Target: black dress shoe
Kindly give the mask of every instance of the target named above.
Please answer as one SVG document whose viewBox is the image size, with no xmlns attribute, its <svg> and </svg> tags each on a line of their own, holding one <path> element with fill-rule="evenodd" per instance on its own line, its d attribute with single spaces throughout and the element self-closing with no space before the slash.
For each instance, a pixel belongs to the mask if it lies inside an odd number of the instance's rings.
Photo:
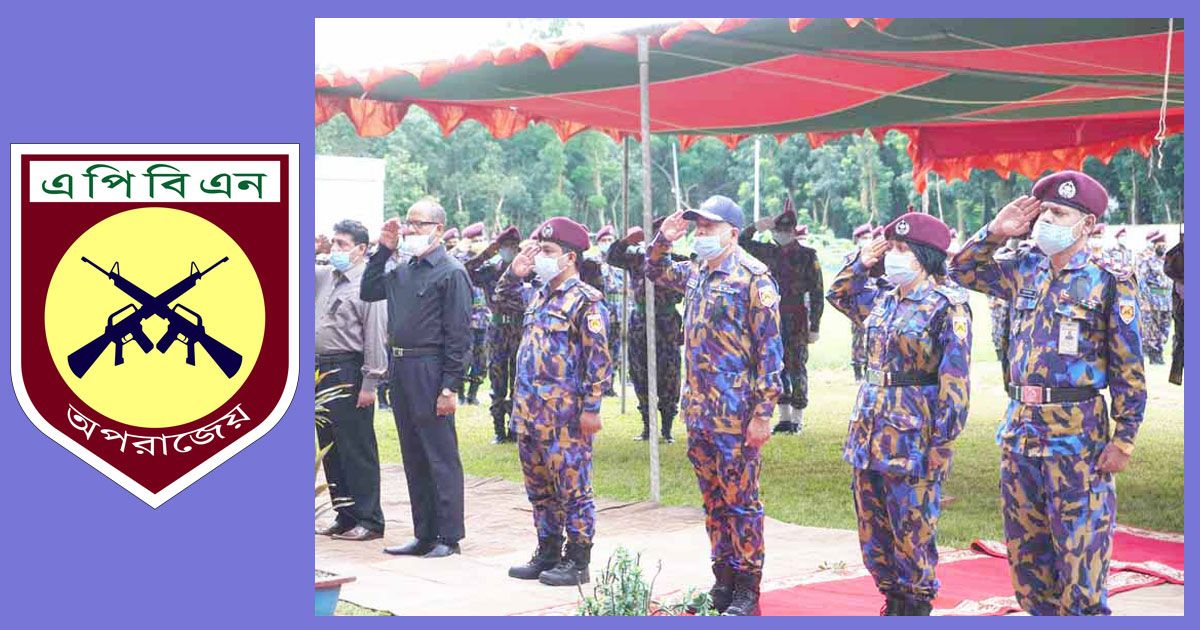
<svg viewBox="0 0 1200 630">
<path fill-rule="evenodd" d="M 491 445 L 499 445 L 505 443 L 507 440 L 507 436 L 495 435 L 491 441 Z"/>
<path fill-rule="evenodd" d="M 396 546 L 385 547 L 384 552 L 391 555 L 414 556 L 423 556 L 437 545 L 436 541 L 423 541 L 415 538 L 402 545 Z"/>
<path fill-rule="evenodd" d="M 429 551 L 422 557 L 427 558 L 442 558 L 461 553 L 460 546 L 456 543 L 452 543 L 448 544 L 439 542 Z"/>
<path fill-rule="evenodd" d="M 353 525 L 345 524 L 340 524 L 336 522 L 326 527 L 316 529 L 314 534 L 324 536 L 331 536 L 344 533 L 353 528 Z"/>
<path fill-rule="evenodd" d="M 666 444 L 671 444 L 675 443 L 675 439 L 670 435 L 666 435 L 662 437 Z"/>
<path fill-rule="evenodd" d="M 383 534 L 380 532 L 371 530 L 361 525 L 358 525 L 343 533 L 331 535 L 334 540 L 358 541 L 368 541 L 382 538 Z"/>
</svg>

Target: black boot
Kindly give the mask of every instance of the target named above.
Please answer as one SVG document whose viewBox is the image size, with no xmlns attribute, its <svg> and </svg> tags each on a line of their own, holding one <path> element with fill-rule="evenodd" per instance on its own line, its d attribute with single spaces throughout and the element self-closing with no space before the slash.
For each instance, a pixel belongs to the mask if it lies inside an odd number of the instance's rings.
<svg viewBox="0 0 1200 630">
<path fill-rule="evenodd" d="M 723 562 L 719 562 L 712 565 L 712 570 L 716 581 L 709 592 L 713 607 L 718 613 L 724 613 L 730 605 L 733 596 L 734 584 L 734 572 L 731 566 Z"/>
<path fill-rule="evenodd" d="M 563 557 L 555 567 L 542 572 L 538 579 L 543 584 L 554 586 L 575 586 L 590 582 L 589 567 L 592 544 L 567 543 Z"/>
<path fill-rule="evenodd" d="M 527 564 L 512 566 L 508 572 L 509 576 L 514 578 L 528 580 L 538 579 L 541 573 L 556 566 L 562 559 L 562 549 L 563 541 L 562 537 L 539 538 L 538 548 Z"/>
<path fill-rule="evenodd" d="M 885 604 L 880 610 L 880 616 L 903 616 L 905 612 L 907 601 L 902 595 L 887 592 Z"/>
<path fill-rule="evenodd" d="M 493 427 L 495 436 L 491 443 L 494 445 L 498 445 L 504 443 L 507 439 L 508 436 L 503 415 L 498 416 L 500 417 L 493 416 Z"/>
<path fill-rule="evenodd" d="M 471 383 L 467 397 L 467 401 L 466 401 L 468 405 L 479 405 L 477 396 L 480 385 L 480 381 L 475 381 Z"/>
<path fill-rule="evenodd" d="M 855 377 L 855 381 L 858 382 L 862 380 L 863 366 L 860 364 L 854 363 L 853 368 Z"/>
<path fill-rule="evenodd" d="M 675 441 L 672 435 L 672 428 L 674 419 L 674 415 L 669 413 L 662 413 L 662 435 L 664 440 L 667 444 L 671 444 Z"/>
<path fill-rule="evenodd" d="M 930 600 L 917 599 L 907 599 L 905 603 L 903 616 L 931 616 L 932 606 Z"/>
<path fill-rule="evenodd" d="M 636 441 L 645 441 L 649 439 L 649 422 L 647 413 L 642 413 L 642 418 L 643 428 L 641 433 L 633 438 Z"/>
<path fill-rule="evenodd" d="M 722 614 L 726 616 L 759 616 L 761 612 L 759 601 L 761 578 L 761 572 L 736 572 L 734 576 L 734 589 L 730 604 Z"/>
</svg>

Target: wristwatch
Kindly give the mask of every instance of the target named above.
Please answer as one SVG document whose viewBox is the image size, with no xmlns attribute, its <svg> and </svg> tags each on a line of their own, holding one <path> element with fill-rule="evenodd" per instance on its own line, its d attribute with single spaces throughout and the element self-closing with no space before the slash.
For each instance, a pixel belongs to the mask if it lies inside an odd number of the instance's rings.
<svg viewBox="0 0 1200 630">
<path fill-rule="evenodd" d="M 448 388 L 443 388 L 441 391 L 441 395 L 444 396 L 451 396 L 455 393 L 450 389 Z"/>
</svg>

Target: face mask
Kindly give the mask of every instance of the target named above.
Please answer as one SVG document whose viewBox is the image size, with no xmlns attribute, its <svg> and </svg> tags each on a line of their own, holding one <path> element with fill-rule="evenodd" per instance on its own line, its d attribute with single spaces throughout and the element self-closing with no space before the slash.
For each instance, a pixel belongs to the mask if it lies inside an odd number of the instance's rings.
<svg viewBox="0 0 1200 630">
<path fill-rule="evenodd" d="M 512 262 L 516 255 L 516 250 L 512 248 L 508 247 L 504 247 L 499 250 L 499 255 L 502 260 L 506 262 Z"/>
<path fill-rule="evenodd" d="M 719 235 L 696 236 L 693 245 L 693 249 L 699 259 L 706 261 L 713 259 L 724 251 L 725 247 L 721 244 Z"/>
<path fill-rule="evenodd" d="M 884 256 L 884 273 L 888 282 L 897 287 L 907 285 L 915 279 L 918 273 L 914 266 L 915 258 L 912 253 L 889 250 Z"/>
<path fill-rule="evenodd" d="M 329 263 L 336 269 L 343 272 L 350 268 L 352 265 L 349 252 L 343 251 L 330 252 L 329 259 Z"/>
<path fill-rule="evenodd" d="M 555 279 L 563 271 L 559 266 L 559 259 L 554 257 L 542 255 L 539 254 L 534 257 L 534 270 L 537 277 L 542 283 L 547 285 Z"/>
<path fill-rule="evenodd" d="M 865 247 L 870 243 L 870 239 L 860 239 L 857 243 L 857 247 L 861 249 Z"/>
<path fill-rule="evenodd" d="M 786 245 L 795 241 L 795 235 L 784 231 L 773 231 L 772 236 L 775 242 L 780 245 Z"/>
<path fill-rule="evenodd" d="M 1096 238 L 1089 238 L 1088 243 L 1089 247 L 1094 250 L 1100 249 L 1102 244 L 1100 240 Z"/>
<path fill-rule="evenodd" d="M 411 255 L 417 255 L 425 251 L 429 246 L 431 239 L 431 235 L 415 234 L 409 234 L 404 236 L 400 246 L 402 250 Z"/>
<path fill-rule="evenodd" d="M 611 248 L 612 242 L 606 242 L 599 245 L 599 249 L 603 255 L 607 255 L 607 254 Z"/>
<path fill-rule="evenodd" d="M 1052 256 L 1068 248 L 1076 241 L 1075 228 L 1082 223 L 1084 218 L 1072 226 L 1063 226 L 1040 220 L 1035 223 L 1032 233 L 1032 237 L 1046 256 Z"/>
</svg>

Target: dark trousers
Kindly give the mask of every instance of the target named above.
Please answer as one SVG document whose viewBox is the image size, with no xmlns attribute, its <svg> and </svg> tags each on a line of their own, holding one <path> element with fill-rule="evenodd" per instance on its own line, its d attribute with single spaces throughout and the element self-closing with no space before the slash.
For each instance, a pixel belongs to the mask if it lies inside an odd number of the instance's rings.
<svg viewBox="0 0 1200 630">
<path fill-rule="evenodd" d="M 357 400 L 362 384 L 362 359 L 358 358 L 331 362 L 321 361 L 318 366 L 320 373 L 330 372 L 317 387 L 323 389 L 340 385 L 350 385 L 344 390 L 347 395 L 327 404 L 329 423 L 317 429 L 318 442 L 321 448 L 333 445 L 321 461 L 335 506 L 341 499 L 349 499 L 352 503 L 336 510 L 338 524 L 344 526 L 360 525 L 375 532 L 384 532 L 384 520 L 380 499 L 380 469 L 375 431 L 373 426 L 375 406 L 357 407 Z"/>
<path fill-rule="evenodd" d="M 441 389 L 441 357 L 433 356 L 393 358 L 390 365 L 392 409 L 395 419 L 409 494 L 415 537 L 424 541 L 440 540 L 447 543 L 456 543 L 464 537 L 464 479 L 453 415 L 441 416 L 436 415 L 436 401 Z"/>
</svg>

